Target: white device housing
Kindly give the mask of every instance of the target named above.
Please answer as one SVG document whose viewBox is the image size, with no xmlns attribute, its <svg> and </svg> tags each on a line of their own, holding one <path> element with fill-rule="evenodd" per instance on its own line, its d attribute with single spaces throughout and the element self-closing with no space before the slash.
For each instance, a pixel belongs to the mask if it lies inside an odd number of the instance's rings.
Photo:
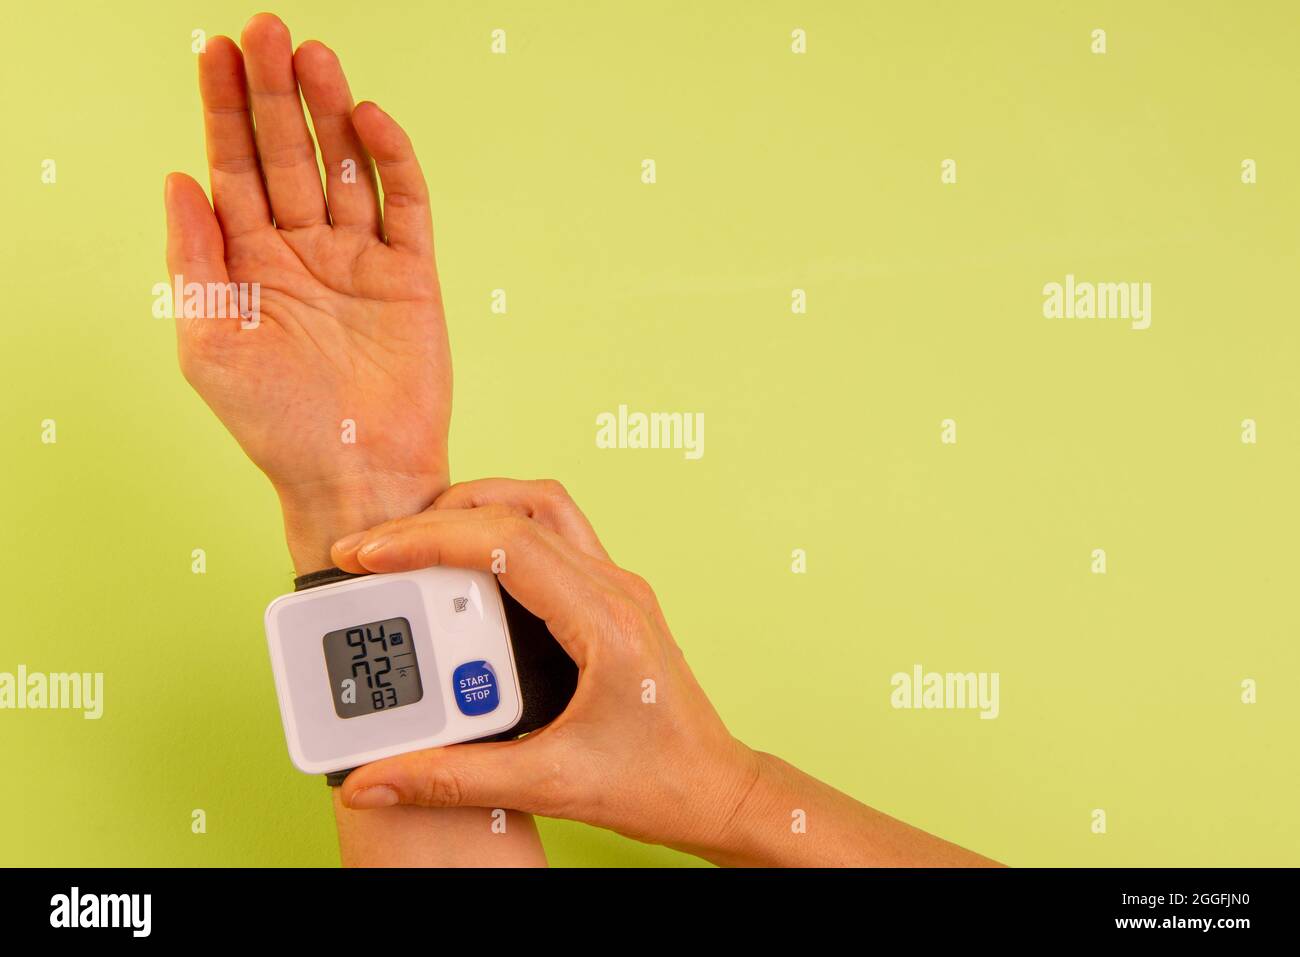
<svg viewBox="0 0 1300 957">
<path fill-rule="evenodd" d="M 511 641 L 497 581 L 493 575 L 479 571 L 437 567 L 408 572 L 368 575 L 276 597 L 266 609 L 265 622 L 272 667 L 288 748 L 293 764 L 303 772 L 315 774 L 344 770 L 397 754 L 471 740 L 506 731 L 521 720 L 522 702 Z M 348 718 L 337 715 L 323 644 L 325 636 L 337 630 L 400 617 L 409 621 L 423 695 L 414 703 Z M 458 705 L 451 677 L 459 666 L 478 661 L 487 661 L 496 676 L 497 706 L 487 714 L 464 714 Z"/>
</svg>

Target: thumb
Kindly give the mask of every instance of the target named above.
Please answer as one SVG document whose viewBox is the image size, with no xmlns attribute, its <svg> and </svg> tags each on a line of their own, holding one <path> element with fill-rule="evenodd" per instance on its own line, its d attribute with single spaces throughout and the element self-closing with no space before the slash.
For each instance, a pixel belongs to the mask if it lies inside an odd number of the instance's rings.
<svg viewBox="0 0 1300 957">
<path fill-rule="evenodd" d="M 219 223 L 202 188 L 193 178 L 181 173 L 171 173 L 165 179 L 165 202 L 167 226 L 167 263 L 170 273 L 182 273 L 198 282 L 227 282 L 224 242 Z"/>
<path fill-rule="evenodd" d="M 219 223 L 202 188 L 193 178 L 181 173 L 172 173 L 166 178 L 164 195 L 167 227 L 166 255 L 168 271 L 173 282 L 180 276 L 184 285 L 197 283 L 205 287 L 209 284 L 229 284 L 225 258 L 224 241 Z M 194 319 L 186 319 L 181 303 L 174 303 L 173 307 L 178 320 L 177 326 L 183 333 L 197 331 Z M 237 317 L 237 304 L 230 299 L 229 291 L 223 291 L 225 315 Z M 207 304 L 205 295 L 202 312 L 207 319 Z"/>
<path fill-rule="evenodd" d="M 552 800 L 545 783 L 547 775 L 546 744 L 541 738 L 529 737 L 518 741 L 456 745 L 413 752 L 374 762 L 355 770 L 342 785 L 342 802 L 351 809 L 366 810 L 399 804 L 432 807 L 502 807 L 532 813 L 545 813 Z"/>
</svg>

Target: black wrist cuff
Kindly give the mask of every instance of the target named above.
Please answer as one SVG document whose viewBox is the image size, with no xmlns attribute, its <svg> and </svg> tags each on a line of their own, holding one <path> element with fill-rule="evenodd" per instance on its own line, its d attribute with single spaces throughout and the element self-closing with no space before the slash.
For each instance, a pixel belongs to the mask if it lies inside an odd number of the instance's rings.
<svg viewBox="0 0 1300 957">
<path fill-rule="evenodd" d="M 331 567 L 295 577 L 294 582 L 294 591 L 298 592 L 310 588 L 364 576 L 359 574 L 349 573 L 336 567 Z"/>
</svg>

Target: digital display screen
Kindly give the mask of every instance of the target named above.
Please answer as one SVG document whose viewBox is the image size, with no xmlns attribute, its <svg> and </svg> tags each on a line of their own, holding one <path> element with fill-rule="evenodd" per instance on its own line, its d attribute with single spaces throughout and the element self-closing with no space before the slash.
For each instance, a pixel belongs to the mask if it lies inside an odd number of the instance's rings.
<svg viewBox="0 0 1300 957">
<path fill-rule="evenodd" d="M 324 636 L 323 645 L 335 711 L 340 718 L 350 718 L 389 710 L 418 702 L 424 696 L 409 622 L 404 618 L 394 618 L 333 631 Z"/>
</svg>

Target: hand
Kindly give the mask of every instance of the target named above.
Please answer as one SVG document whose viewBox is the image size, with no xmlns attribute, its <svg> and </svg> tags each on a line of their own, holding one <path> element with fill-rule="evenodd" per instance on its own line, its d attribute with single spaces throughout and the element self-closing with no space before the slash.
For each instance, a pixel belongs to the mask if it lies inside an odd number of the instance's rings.
<svg viewBox="0 0 1300 957">
<path fill-rule="evenodd" d="M 491 569 L 494 549 L 504 549 L 506 568 L 498 580 L 522 605 L 541 618 L 579 667 L 577 692 L 564 713 L 547 727 L 514 742 L 469 744 L 400 755 L 355 770 L 344 783 L 342 800 L 357 810 L 403 805 L 507 807 L 604 826 L 638 840 L 665 844 L 727 865 L 987 866 L 995 863 L 860 803 L 769 754 L 752 751 L 729 734 L 690 671 L 648 583 L 612 563 L 589 523 L 557 483 L 491 479 L 452 486 L 425 513 L 394 521 L 336 542 L 331 554 L 340 567 L 356 572 L 392 572 L 436 565 Z"/>
<path fill-rule="evenodd" d="M 227 37 L 212 38 L 198 60 L 214 211 L 197 182 L 178 172 L 166 178 L 167 268 L 188 283 L 260 283 L 260 314 L 241 324 L 233 296 L 225 300 L 225 315 L 185 318 L 181 302 L 176 303 L 180 364 L 186 377 L 278 490 L 292 552 L 300 573 L 328 565 L 328 544 L 340 534 L 397 515 L 412 514 L 427 506 L 448 483 L 447 444 L 452 382 L 448 344 L 434 258 L 428 192 L 409 139 L 394 120 L 372 103 L 354 104 L 336 55 L 318 41 L 305 42 L 294 54 L 286 25 L 268 13 L 250 20 L 241 37 L 244 53 Z M 311 113 L 326 173 L 328 204 L 299 98 L 299 87 Z M 377 165 L 385 194 L 382 220 L 371 158 Z M 345 419 L 355 423 L 355 443 L 345 442 Z"/>
<path fill-rule="evenodd" d="M 332 553 L 336 565 L 351 571 L 393 572 L 438 564 L 489 570 L 494 549 L 504 549 L 506 569 L 499 582 L 529 610 L 540 617 L 580 669 L 577 691 L 566 711 L 546 728 L 513 742 L 464 745 L 407 754 L 371 764 L 353 773 L 344 784 L 344 801 L 355 809 L 396 805 L 507 807 L 595 824 L 644 841 L 705 853 L 727 843 L 728 827 L 759 773 L 759 757 L 730 735 L 693 676 L 666 623 L 653 591 L 642 579 L 612 563 L 587 520 L 557 484 L 490 479 L 453 486 L 425 513 L 387 523 L 338 543 Z"/>
</svg>

